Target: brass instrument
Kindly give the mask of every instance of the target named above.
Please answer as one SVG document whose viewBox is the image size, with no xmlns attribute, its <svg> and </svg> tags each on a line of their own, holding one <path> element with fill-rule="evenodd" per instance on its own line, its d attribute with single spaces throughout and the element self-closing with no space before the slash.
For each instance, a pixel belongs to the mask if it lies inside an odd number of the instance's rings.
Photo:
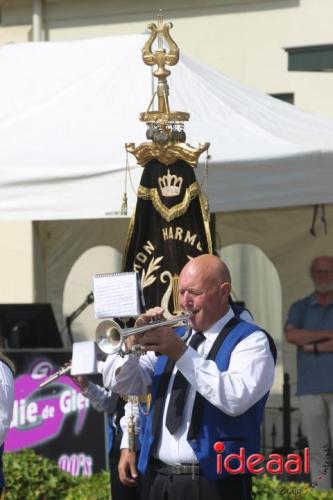
<svg viewBox="0 0 333 500">
<path fill-rule="evenodd" d="M 122 329 L 118 323 L 113 320 L 105 320 L 98 325 L 95 335 L 97 347 L 97 355 L 99 359 L 106 359 L 107 356 L 113 354 L 118 354 L 122 357 L 127 354 L 134 353 L 138 355 L 143 354 L 139 346 L 133 346 L 131 350 L 124 348 L 124 343 L 129 336 L 133 335 L 140 334 L 158 327 L 174 325 L 178 323 L 182 323 L 186 325 L 186 329 L 185 334 L 180 338 L 185 342 L 187 339 L 190 331 L 189 324 L 189 320 L 193 313 L 187 310 L 184 314 L 176 316 L 172 319 L 155 321 L 142 326 L 124 329 Z M 67 365 L 62 367 L 56 372 L 49 377 L 40 384 L 41 389 L 63 375 L 70 372 L 71 368 L 71 362 Z"/>
<path fill-rule="evenodd" d="M 125 340 L 132 335 L 140 334 L 155 328 L 174 325 L 178 323 L 182 323 L 186 325 L 187 328 L 185 333 L 181 338 L 185 341 L 187 340 L 189 332 L 189 320 L 193 314 L 189 311 L 187 311 L 182 314 L 167 320 L 161 320 L 152 322 L 141 326 L 124 329 L 121 328 L 118 323 L 112 320 L 105 320 L 99 324 L 96 330 L 96 342 L 99 348 L 104 352 L 108 354 L 118 354 L 121 356 L 134 352 L 140 354 L 141 348 L 135 346 L 129 351 L 123 347 Z"/>
</svg>

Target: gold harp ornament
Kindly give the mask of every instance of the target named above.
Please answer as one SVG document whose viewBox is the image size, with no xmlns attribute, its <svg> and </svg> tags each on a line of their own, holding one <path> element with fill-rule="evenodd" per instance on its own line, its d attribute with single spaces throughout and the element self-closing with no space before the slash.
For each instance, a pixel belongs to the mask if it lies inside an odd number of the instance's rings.
<svg viewBox="0 0 333 500">
<path fill-rule="evenodd" d="M 157 80 L 157 88 L 153 95 L 148 107 L 147 111 L 140 113 L 140 120 L 147 123 L 147 141 L 137 146 L 133 143 L 125 143 L 126 151 L 134 155 L 139 165 L 143 166 L 151 160 L 155 159 L 168 166 L 174 163 L 179 159 L 186 161 L 190 166 L 195 167 L 201 154 L 209 148 L 209 142 L 202 143 L 196 148 L 186 143 L 186 135 L 184 131 L 184 123 L 190 119 L 190 113 L 182 111 L 171 111 L 169 104 L 169 89 L 167 78 L 171 73 L 165 66 L 175 66 L 179 60 L 179 48 L 170 35 L 170 30 L 173 26 L 171 22 L 166 24 L 159 13 L 157 25 L 153 23 L 148 25 L 150 35 L 142 50 L 142 57 L 145 65 L 157 67 L 152 73 Z M 152 109 L 155 97 L 157 97 L 158 105 L 157 111 Z M 159 48 L 153 49 L 153 45 L 157 38 Z M 164 48 L 167 44 L 168 50 Z"/>
</svg>

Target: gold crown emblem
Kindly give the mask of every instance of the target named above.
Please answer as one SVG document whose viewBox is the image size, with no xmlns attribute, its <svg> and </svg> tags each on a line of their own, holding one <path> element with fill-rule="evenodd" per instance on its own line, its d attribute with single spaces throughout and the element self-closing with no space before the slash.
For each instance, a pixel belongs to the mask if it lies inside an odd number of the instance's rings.
<svg viewBox="0 0 333 500">
<path fill-rule="evenodd" d="M 158 178 L 159 185 L 163 196 L 167 197 L 171 197 L 179 195 L 183 181 L 182 177 L 178 177 L 174 174 L 170 174 L 170 170 L 168 168 L 167 172 L 167 175 Z"/>
</svg>

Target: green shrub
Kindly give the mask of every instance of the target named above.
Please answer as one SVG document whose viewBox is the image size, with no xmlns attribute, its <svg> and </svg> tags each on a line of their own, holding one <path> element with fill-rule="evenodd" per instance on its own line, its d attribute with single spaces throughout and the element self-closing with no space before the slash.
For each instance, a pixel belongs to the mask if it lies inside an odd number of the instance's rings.
<svg viewBox="0 0 333 500">
<path fill-rule="evenodd" d="M 83 477 L 79 478 L 77 485 L 71 488 L 67 493 L 65 500 L 110 500 L 110 476 L 108 471 L 104 471 L 89 477 Z"/>
<path fill-rule="evenodd" d="M 5 453 L 4 458 L 4 465 L 7 487 L 6 500 L 109 500 L 110 496 L 109 474 L 106 470 L 90 477 L 73 477 L 67 473 L 58 469 L 57 464 L 53 461 L 38 455 L 32 449 L 26 449 L 16 453 Z M 253 479 L 253 493 L 255 500 L 333 500 L 333 490 L 319 492 L 306 483 L 284 482 L 279 481 L 274 477 L 265 475 Z"/>
<path fill-rule="evenodd" d="M 333 490 L 327 491 L 318 491 L 309 484 L 308 483 L 282 482 L 271 476 L 264 475 L 259 477 L 254 477 L 253 482 L 253 495 L 256 500 L 279 500 L 283 499 L 290 500 L 333 500 Z"/>
<path fill-rule="evenodd" d="M 109 473 L 106 472 L 94 475 L 90 478 L 84 477 L 74 477 L 66 472 L 60 470 L 55 462 L 51 460 L 36 454 L 32 449 L 26 449 L 16 453 L 8 453 L 4 454 L 4 468 L 6 483 L 6 500 L 99 500 L 108 500 L 110 488 L 109 483 Z"/>
<path fill-rule="evenodd" d="M 26 449 L 17 453 L 6 453 L 4 456 L 4 468 L 7 492 L 6 495 L 6 500 L 16 500 L 21 499 L 30 500 L 63 499 L 67 491 L 74 483 L 73 478 L 68 474 L 58 469 L 56 463 L 37 454 L 32 449 Z"/>
</svg>

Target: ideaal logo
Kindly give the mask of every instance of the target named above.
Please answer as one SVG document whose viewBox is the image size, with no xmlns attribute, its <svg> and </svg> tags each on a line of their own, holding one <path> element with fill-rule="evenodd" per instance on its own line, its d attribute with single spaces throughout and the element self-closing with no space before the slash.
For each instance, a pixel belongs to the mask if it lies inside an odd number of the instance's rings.
<svg viewBox="0 0 333 500">
<path fill-rule="evenodd" d="M 238 453 L 230 453 L 229 455 L 223 456 L 225 449 L 225 444 L 221 441 L 217 441 L 214 445 L 214 450 L 217 454 L 216 459 L 216 469 L 218 474 L 223 474 L 224 471 L 230 474 L 241 474 L 247 472 L 254 474 L 260 474 L 266 472 L 270 474 L 281 474 L 285 473 L 293 475 L 304 473 L 309 473 L 309 448 L 304 448 L 304 457 L 295 453 L 288 454 L 286 458 L 277 453 L 270 454 L 267 461 L 264 455 L 257 453 L 252 454 L 246 457 L 245 447 L 241 447 Z"/>
</svg>

